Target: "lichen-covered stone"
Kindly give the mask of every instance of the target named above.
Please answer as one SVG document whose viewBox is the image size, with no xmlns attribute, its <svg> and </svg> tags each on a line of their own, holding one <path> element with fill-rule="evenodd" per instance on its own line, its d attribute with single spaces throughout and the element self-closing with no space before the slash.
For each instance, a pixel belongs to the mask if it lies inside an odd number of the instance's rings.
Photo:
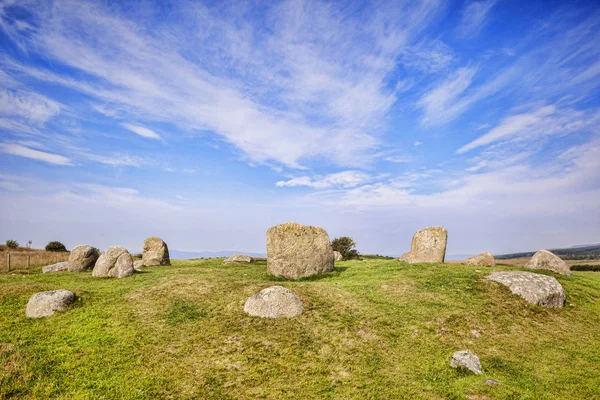
<svg viewBox="0 0 600 400">
<path fill-rule="evenodd" d="M 99 253 L 97 249 L 92 246 L 88 245 L 79 245 L 71 250 L 68 262 L 68 270 L 71 272 L 78 272 L 91 269 L 93 268 L 96 262 L 99 257 Z"/>
<path fill-rule="evenodd" d="M 137 260 L 133 262 L 133 267 L 135 271 L 142 269 L 140 268 L 144 266 L 142 260 Z"/>
<path fill-rule="evenodd" d="M 477 255 L 468 258 L 464 261 L 464 265 L 473 266 L 480 266 L 495 267 L 496 263 L 495 259 L 492 253 L 488 252 L 484 252 Z"/>
<path fill-rule="evenodd" d="M 68 261 L 63 261 L 65 262 L 60 262 L 50 265 L 44 266 L 42 269 L 42 273 L 48 273 L 55 272 L 64 271 L 68 270 Z"/>
<path fill-rule="evenodd" d="M 439 263 L 444 262 L 447 243 L 447 230 L 442 227 L 430 227 L 417 231 L 413 236 L 409 253 L 405 253 L 396 260 L 412 263 Z"/>
<path fill-rule="evenodd" d="M 222 262 L 227 263 L 237 262 L 246 263 L 251 263 L 255 260 L 251 257 L 246 255 L 236 254 L 227 258 Z"/>
<path fill-rule="evenodd" d="M 244 311 L 250 315 L 266 318 L 288 318 L 300 315 L 304 309 L 302 301 L 291 291 L 281 286 L 272 286 L 262 290 L 249 298 L 248 298 L 244 306 Z"/>
<path fill-rule="evenodd" d="M 167 244 L 161 239 L 157 237 L 149 237 L 144 241 L 142 259 L 144 267 L 145 266 L 170 265 L 170 260 L 168 248 Z"/>
<path fill-rule="evenodd" d="M 468 350 L 464 350 L 462 351 L 458 351 L 453 354 L 450 364 L 451 367 L 456 368 L 464 368 L 478 375 L 482 373 L 482 368 L 479 357 L 475 355 L 475 354 Z"/>
<path fill-rule="evenodd" d="M 498 282 L 508 287 L 511 292 L 520 296 L 530 303 L 541 306 L 559 308 L 564 306 L 565 300 L 565 295 L 563 287 L 554 277 L 535 273 L 520 271 L 512 271 L 508 272 L 495 272 L 489 275 L 487 279 Z"/>
<path fill-rule="evenodd" d="M 54 314 L 58 311 L 63 311 L 67 306 L 75 301 L 76 297 L 74 293 L 63 289 L 56 290 L 37 293 L 31 296 L 26 308 L 26 316 L 32 318 L 37 318 L 50 316 Z"/>
<path fill-rule="evenodd" d="M 571 275 L 571 271 L 565 262 L 561 258 L 547 250 L 540 250 L 534 254 L 534 255 L 524 266 L 525 268 L 534 269 L 538 269 L 547 270 L 555 272 L 559 274 L 567 275 Z"/>
<path fill-rule="evenodd" d="M 120 278 L 132 275 L 134 270 L 132 258 L 130 254 L 125 248 L 118 246 L 111 246 L 105 252 L 100 255 L 92 272 L 92 276 L 97 277 L 105 277 Z"/>
<path fill-rule="evenodd" d="M 342 261 L 343 259 L 343 257 L 341 253 L 337 251 L 332 252 L 334 253 L 334 261 Z"/>
</svg>

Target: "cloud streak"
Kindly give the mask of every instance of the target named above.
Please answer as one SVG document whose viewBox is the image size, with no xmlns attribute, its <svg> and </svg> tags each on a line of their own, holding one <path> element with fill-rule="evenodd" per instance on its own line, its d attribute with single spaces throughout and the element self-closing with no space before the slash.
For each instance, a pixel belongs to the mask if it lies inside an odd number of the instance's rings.
<svg viewBox="0 0 600 400">
<path fill-rule="evenodd" d="M 67 157 L 47 152 L 36 150 L 19 144 L 11 143 L 0 143 L 0 152 L 44 162 L 50 164 L 67 166 L 71 166 L 73 165 Z"/>
</svg>

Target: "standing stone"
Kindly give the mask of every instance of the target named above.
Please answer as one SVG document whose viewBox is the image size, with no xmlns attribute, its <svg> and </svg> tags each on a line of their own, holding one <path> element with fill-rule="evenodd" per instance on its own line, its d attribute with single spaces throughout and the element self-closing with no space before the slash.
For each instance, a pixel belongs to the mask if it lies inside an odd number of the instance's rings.
<svg viewBox="0 0 600 400">
<path fill-rule="evenodd" d="M 327 232 L 320 227 L 308 226 L 290 222 L 268 228 L 266 236 L 267 258 L 267 269 L 270 274 L 290 279 L 297 279 L 323 273 L 334 271 L 334 255 Z"/>
<path fill-rule="evenodd" d="M 31 296 L 26 308 L 26 316 L 32 318 L 37 318 L 50 316 L 54 314 L 58 311 L 63 311 L 70 304 L 74 302 L 76 297 L 75 294 L 67 290 L 60 289 L 62 290 L 56 290 L 37 293 Z"/>
<path fill-rule="evenodd" d="M 332 252 L 334 253 L 334 261 L 342 261 L 343 259 L 343 257 L 341 253 L 337 251 Z"/>
<path fill-rule="evenodd" d="M 98 250 L 92 246 L 88 245 L 79 245 L 71 250 L 68 262 L 68 270 L 71 272 L 78 272 L 86 270 L 93 268 L 99 256 Z"/>
<path fill-rule="evenodd" d="M 417 231 L 414 235 L 411 244 L 410 251 L 404 254 L 396 260 L 412 263 L 440 263 L 444 262 L 447 242 L 447 230 L 442 227 L 430 227 Z"/>
<path fill-rule="evenodd" d="M 227 263 L 237 262 L 246 263 L 251 263 L 255 260 L 251 257 L 246 255 L 236 254 L 227 258 L 222 262 Z"/>
<path fill-rule="evenodd" d="M 480 360 L 475 354 L 468 350 L 464 350 L 462 351 L 458 351 L 454 353 L 450 363 L 450 366 L 454 368 L 464 368 L 478 375 L 482 373 L 482 369 L 481 365 Z"/>
<path fill-rule="evenodd" d="M 105 252 L 100 255 L 92 272 L 92 276 L 97 277 L 107 277 L 120 278 L 132 275 L 134 270 L 132 258 L 130 254 L 125 248 L 118 246 L 111 246 Z"/>
<path fill-rule="evenodd" d="M 535 273 L 520 271 L 512 271 L 510 272 L 495 272 L 489 275 L 487 279 L 498 282 L 508 287 L 512 293 L 520 296 L 530 303 L 536 305 L 547 307 L 559 308 L 564 306 L 565 301 L 565 295 L 563 287 L 554 277 Z"/>
<path fill-rule="evenodd" d="M 547 250 L 540 250 L 534 254 L 534 255 L 524 266 L 525 268 L 534 269 L 538 269 L 547 270 L 555 272 L 559 274 L 567 275 L 571 275 L 571 271 L 565 262 L 561 258 Z"/>
<path fill-rule="evenodd" d="M 68 261 L 63 261 L 65 262 L 60 262 L 50 265 L 44 266 L 42 269 L 42 273 L 47 273 L 63 271 L 68 270 Z"/>
<path fill-rule="evenodd" d="M 271 286 L 263 290 L 248 298 L 244 306 L 244 311 L 249 315 L 267 318 L 288 318 L 300 315 L 304 309 L 302 301 L 291 291 L 281 286 Z"/>
<path fill-rule="evenodd" d="M 495 259 L 492 253 L 488 252 L 485 252 L 468 258 L 464 261 L 464 265 L 473 266 L 480 266 L 495 267 L 496 265 Z"/>
<path fill-rule="evenodd" d="M 149 237 L 144 241 L 142 259 L 144 267 L 145 266 L 170 265 L 170 260 L 168 248 L 166 243 L 161 239 L 157 237 Z"/>
</svg>

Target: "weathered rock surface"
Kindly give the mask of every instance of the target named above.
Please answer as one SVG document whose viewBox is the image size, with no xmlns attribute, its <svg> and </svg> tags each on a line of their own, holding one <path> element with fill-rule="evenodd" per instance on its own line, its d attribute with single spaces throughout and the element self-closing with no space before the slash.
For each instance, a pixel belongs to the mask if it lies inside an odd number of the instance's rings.
<svg viewBox="0 0 600 400">
<path fill-rule="evenodd" d="M 555 272 L 559 274 L 567 275 L 571 275 L 571 271 L 565 262 L 559 257 L 549 251 L 545 250 L 540 250 L 534 254 L 534 255 L 524 266 L 525 268 L 534 269 L 538 269 L 547 270 Z"/>
<path fill-rule="evenodd" d="M 170 265 L 170 260 L 168 248 L 167 244 L 161 239 L 157 237 L 149 237 L 144 241 L 142 259 L 144 267 L 145 266 Z"/>
<path fill-rule="evenodd" d="M 333 271 L 334 267 L 334 257 L 328 234 L 325 230 L 319 227 L 307 226 L 295 223 L 285 223 L 268 229 L 266 236 L 267 258 L 267 269 L 270 274 L 291 279 L 295 279 Z"/>
<path fill-rule="evenodd" d="M 442 227 L 430 227 L 417 231 L 413 236 L 409 252 L 405 253 L 396 260 L 412 263 L 423 263 L 427 262 L 434 263 L 439 263 L 444 262 L 447 243 L 447 230 Z"/>
<path fill-rule="evenodd" d="M 222 262 L 227 263 L 238 262 L 247 263 L 251 263 L 255 260 L 251 257 L 246 255 L 236 254 L 227 258 Z"/>
<path fill-rule="evenodd" d="M 92 246 L 88 245 L 79 245 L 71 250 L 68 262 L 68 270 L 71 272 L 78 272 L 86 270 L 93 268 L 96 262 L 99 257 L 99 253 L 97 249 Z"/>
<path fill-rule="evenodd" d="M 294 317 L 302 314 L 304 309 L 302 301 L 291 291 L 281 286 L 271 286 L 263 290 L 248 298 L 244 306 L 244 311 L 250 315 L 267 318 L 285 318 Z"/>
<path fill-rule="evenodd" d="M 60 289 L 62 290 L 56 290 L 37 293 L 31 296 L 26 308 L 26 316 L 32 318 L 37 318 L 51 316 L 56 312 L 65 310 L 67 306 L 75 301 L 76 297 L 74 293 L 67 290 Z"/>
<path fill-rule="evenodd" d="M 120 278 L 132 275 L 134 270 L 132 258 L 130 254 L 125 248 L 118 246 L 111 246 L 105 252 L 100 255 L 92 272 L 92 276 L 97 277 L 105 277 Z"/>
<path fill-rule="evenodd" d="M 341 253 L 337 251 L 332 252 L 334 253 L 334 261 L 342 261 L 343 259 L 343 257 Z"/>
<path fill-rule="evenodd" d="M 464 350 L 462 351 L 458 351 L 453 354 L 450 364 L 451 367 L 456 368 L 465 368 L 478 375 L 482 373 L 482 367 L 479 358 L 475 354 L 468 350 Z"/>
<path fill-rule="evenodd" d="M 488 252 L 484 252 L 477 255 L 468 258 L 464 261 L 464 265 L 473 266 L 482 266 L 495 267 L 496 265 L 495 259 L 492 253 Z"/>
<path fill-rule="evenodd" d="M 134 270 L 140 270 L 144 265 L 142 260 L 137 260 L 133 262 L 133 266 Z"/>
<path fill-rule="evenodd" d="M 60 262 L 50 265 L 44 266 L 42 269 L 42 273 L 47 273 L 63 271 L 68 270 L 68 265 L 69 265 L 68 261 L 63 261 L 65 262 Z"/>
<path fill-rule="evenodd" d="M 530 303 L 541 306 L 559 308 L 564 306 L 565 300 L 565 295 L 564 290 L 560 283 L 553 277 L 545 275 L 521 271 L 513 271 L 509 272 L 494 272 L 486 278 L 498 282 L 508 287 L 512 293 L 520 296 Z"/>
</svg>

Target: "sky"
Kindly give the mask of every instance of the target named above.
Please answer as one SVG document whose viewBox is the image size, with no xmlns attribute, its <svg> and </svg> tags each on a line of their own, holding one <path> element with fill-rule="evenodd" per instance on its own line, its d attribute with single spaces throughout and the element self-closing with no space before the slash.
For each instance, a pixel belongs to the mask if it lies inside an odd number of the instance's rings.
<svg viewBox="0 0 600 400">
<path fill-rule="evenodd" d="M 146 236 L 160 236 L 175 250 L 265 252 L 265 231 L 272 225 L 290 221 L 323 227 L 331 237 L 351 236 L 360 252 L 399 255 L 408 250 L 414 231 L 431 225 L 448 228 L 448 254 L 504 253 L 600 242 L 600 4 L 596 1 L 523 1 L 501 0 L 461 1 L 213 1 L 54 1 L 0 0 L 0 241 L 11 238 L 38 248 L 55 239 L 70 248 L 83 243 L 101 248 L 119 244 L 137 253 Z"/>
</svg>

